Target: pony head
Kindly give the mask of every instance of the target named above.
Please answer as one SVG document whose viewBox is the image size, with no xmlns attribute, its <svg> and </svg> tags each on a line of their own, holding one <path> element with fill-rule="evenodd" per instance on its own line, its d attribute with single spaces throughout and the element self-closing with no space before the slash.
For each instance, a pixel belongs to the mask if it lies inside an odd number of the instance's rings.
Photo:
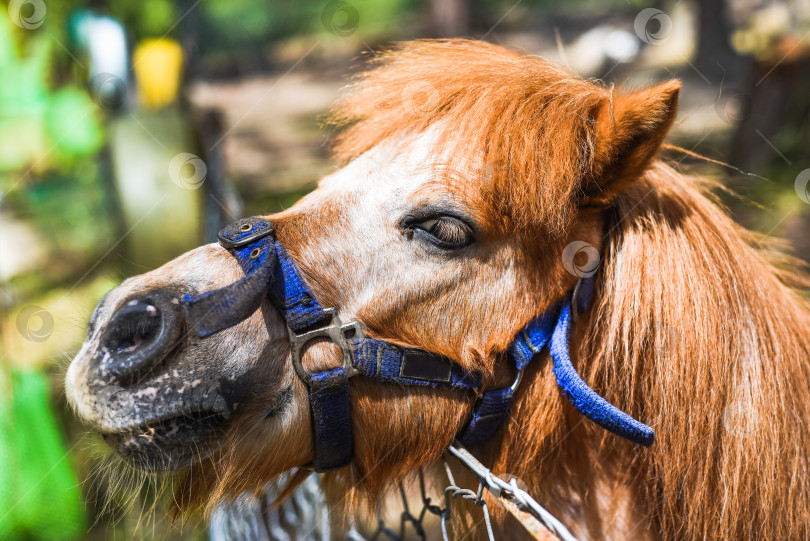
<svg viewBox="0 0 810 541">
<path fill-rule="evenodd" d="M 602 249 L 606 209 L 648 168 L 674 119 L 680 83 L 673 81 L 635 92 L 622 92 L 580 79 L 549 62 L 476 41 L 412 41 L 380 56 L 378 65 L 349 86 L 329 117 L 342 130 L 333 147 L 340 168 L 320 181 L 318 188 L 284 212 L 268 216 L 277 237 L 322 305 L 335 308 L 343 321 L 360 320 L 367 335 L 448 357 L 464 370 L 481 373 L 483 390 L 508 384 L 515 376 L 504 355 L 515 334 L 531 319 L 559 302 L 577 281 L 577 270 Z M 101 299 L 88 325 L 87 338 L 67 373 L 67 394 L 75 409 L 131 466 L 152 472 L 180 472 L 180 499 L 189 506 L 256 490 L 281 473 L 311 462 L 313 447 L 307 388 L 294 371 L 285 323 L 269 301 L 241 323 L 204 339 L 192 332 L 181 301 L 228 285 L 245 276 L 238 262 L 223 247 L 213 244 L 197 248 L 156 269 L 125 281 Z M 377 495 L 383 486 L 437 459 L 469 419 L 477 395 L 466 390 L 389 386 L 361 377 L 350 380 L 355 457 L 349 466 L 329 475 L 369 495 Z M 548 396 L 547 423 L 535 423 L 533 437 L 541 440 L 565 411 L 553 381 L 540 369 L 525 384 Z M 341 365 L 343 357 L 330 342 L 312 342 L 301 361 L 310 373 Z M 592 251 L 565 252 L 574 241 L 593 247 Z"/>
</svg>

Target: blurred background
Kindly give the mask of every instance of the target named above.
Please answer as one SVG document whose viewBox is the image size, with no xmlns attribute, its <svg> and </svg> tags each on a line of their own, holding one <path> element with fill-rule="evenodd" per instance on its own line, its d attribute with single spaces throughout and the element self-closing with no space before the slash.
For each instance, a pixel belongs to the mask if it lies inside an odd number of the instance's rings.
<svg viewBox="0 0 810 541">
<path fill-rule="evenodd" d="M 360 69 L 367 54 L 400 39 L 461 36 L 484 39 L 562 62 L 581 75 L 634 88 L 677 76 L 684 82 L 679 116 L 669 141 L 726 165 L 672 151 L 670 158 L 681 170 L 715 178 L 731 190 L 720 195 L 740 223 L 763 233 L 784 238 L 801 258 L 810 259 L 810 39 L 810 0 L 675 0 L 342 0 L 299 2 L 288 0 L 96 0 L 12 0 L 0 15 L 0 539 L 76 539 L 207 538 L 203 524 L 185 524 L 170 531 L 160 512 L 145 514 L 155 496 L 149 488 L 134 496 L 92 472 L 105 446 L 77 423 L 64 398 L 63 375 L 84 334 L 86 321 L 99 297 L 127 276 L 149 270 L 201 243 L 212 241 L 220 225 L 242 216 L 271 213 L 291 205 L 333 167 L 327 160 L 329 133 L 318 123 L 348 76 Z"/>
</svg>

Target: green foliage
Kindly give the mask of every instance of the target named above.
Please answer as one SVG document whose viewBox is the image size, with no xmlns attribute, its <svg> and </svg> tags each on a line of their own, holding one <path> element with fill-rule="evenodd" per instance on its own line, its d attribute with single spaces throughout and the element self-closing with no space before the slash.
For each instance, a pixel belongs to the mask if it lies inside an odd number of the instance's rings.
<svg viewBox="0 0 810 541">
<path fill-rule="evenodd" d="M 356 30 L 352 29 L 350 33 L 360 39 L 370 38 L 385 34 L 402 34 L 402 23 L 411 20 L 413 14 L 423 7 L 415 0 L 349 0 L 341 4 L 348 4 L 348 11 L 337 10 L 332 21 L 329 9 L 341 0 L 320 0 L 316 2 L 297 2 L 290 0 L 232 0 L 228 2 L 219 2 L 215 0 L 204 0 L 203 4 L 203 33 L 208 38 L 199 44 L 203 54 L 208 53 L 240 50 L 253 53 L 275 41 L 293 36 L 310 35 L 325 37 L 334 37 L 334 24 L 341 25 L 347 22 L 345 17 L 353 17 L 350 11 L 355 9 L 358 21 Z"/>
<path fill-rule="evenodd" d="M 51 152 L 56 152 L 55 160 L 70 161 L 75 157 L 79 158 L 92 155 L 100 149 L 103 143 L 103 135 L 100 124 L 96 116 L 96 107 L 86 92 L 74 87 L 65 87 L 54 93 L 48 103 L 48 109 L 45 116 L 45 130 L 48 140 L 52 141 Z"/>
<path fill-rule="evenodd" d="M 139 40 L 152 37 L 161 37 L 168 33 L 170 37 L 173 30 L 177 28 L 177 21 L 183 9 L 183 3 L 179 3 L 168 0 L 140 0 L 136 2 L 107 2 L 106 5 L 110 16 L 119 20 L 131 35 L 134 40 Z"/>
<path fill-rule="evenodd" d="M 63 173 L 55 174 L 28 184 L 24 190 L 15 198 L 18 208 L 22 208 L 33 221 L 50 244 L 50 249 L 64 256 L 71 253 L 73 257 L 92 257 L 104 246 L 108 244 L 113 232 L 107 214 L 103 192 L 100 188 L 99 170 L 97 164 L 85 162 Z"/>
<path fill-rule="evenodd" d="M 4 391 L 0 396 L 0 539 L 67 540 L 77 539 L 85 532 L 86 524 L 79 482 L 72 468 L 70 455 L 60 434 L 49 396 L 49 384 L 46 376 L 38 372 L 7 370 L 0 368 L 0 386 Z"/>
</svg>

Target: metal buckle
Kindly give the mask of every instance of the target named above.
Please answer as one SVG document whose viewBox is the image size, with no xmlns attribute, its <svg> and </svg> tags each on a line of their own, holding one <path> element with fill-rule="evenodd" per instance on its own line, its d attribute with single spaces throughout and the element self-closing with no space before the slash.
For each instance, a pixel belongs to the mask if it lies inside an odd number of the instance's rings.
<svg viewBox="0 0 810 541">
<path fill-rule="evenodd" d="M 324 326 L 297 335 L 288 325 L 287 328 L 291 346 L 292 362 L 297 374 L 308 386 L 311 381 L 311 374 L 306 371 L 302 364 L 301 354 L 305 345 L 310 341 L 317 338 L 327 338 L 341 349 L 344 357 L 343 364 L 347 377 L 351 378 L 359 373 L 354 366 L 352 361 L 353 343 L 362 338 L 362 327 L 360 321 L 354 321 L 344 324 L 340 320 L 334 307 L 323 310 L 330 318 L 330 322 Z"/>
</svg>

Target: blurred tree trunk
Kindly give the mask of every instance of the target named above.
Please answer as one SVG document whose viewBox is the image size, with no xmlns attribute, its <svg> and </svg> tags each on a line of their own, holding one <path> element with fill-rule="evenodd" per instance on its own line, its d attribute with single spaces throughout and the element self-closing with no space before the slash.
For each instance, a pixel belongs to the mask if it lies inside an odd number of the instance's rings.
<svg viewBox="0 0 810 541">
<path fill-rule="evenodd" d="M 742 66 L 742 60 L 732 47 L 730 38 L 732 29 L 727 18 L 726 9 L 726 0 L 698 0 L 696 4 L 698 20 L 698 28 L 696 66 L 714 85 L 724 79 L 736 79 Z"/>
<path fill-rule="evenodd" d="M 807 150 L 810 146 L 810 125 L 807 121 L 810 110 L 807 97 L 810 93 L 810 54 L 797 54 L 796 58 L 784 57 L 767 62 L 757 62 L 750 85 L 746 91 L 750 104 L 742 122 L 738 125 L 731 154 L 731 163 L 744 170 L 767 176 L 772 166 L 797 167 L 805 161 Z"/>
<path fill-rule="evenodd" d="M 470 18 L 470 0 L 428 0 L 429 16 L 428 26 L 430 34 L 434 37 L 439 38 L 457 37 L 463 35 L 468 31 Z"/>
</svg>

